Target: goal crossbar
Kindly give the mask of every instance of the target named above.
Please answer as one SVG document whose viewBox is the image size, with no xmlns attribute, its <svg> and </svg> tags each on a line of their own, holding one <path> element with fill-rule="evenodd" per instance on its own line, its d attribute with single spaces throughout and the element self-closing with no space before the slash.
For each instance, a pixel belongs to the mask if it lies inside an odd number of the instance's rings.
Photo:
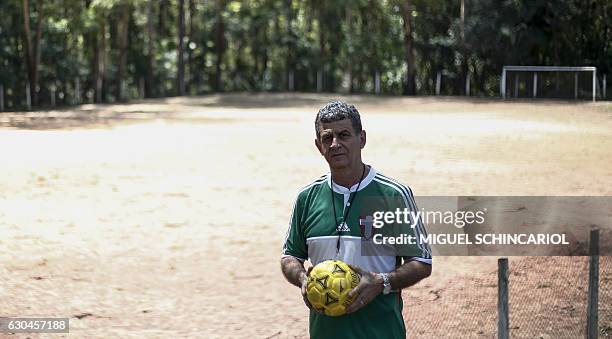
<svg viewBox="0 0 612 339">
<path fill-rule="evenodd" d="M 533 72 L 533 98 L 537 97 L 537 92 L 538 72 L 579 72 L 583 71 L 592 72 L 592 100 L 596 101 L 596 74 L 597 70 L 596 67 L 588 66 L 579 67 L 573 66 L 503 66 L 500 88 L 502 98 L 506 99 L 506 74 L 508 71 L 521 72 Z M 577 89 L 578 84 L 577 73 L 576 73 L 574 79 L 575 97 L 577 97 Z"/>
</svg>

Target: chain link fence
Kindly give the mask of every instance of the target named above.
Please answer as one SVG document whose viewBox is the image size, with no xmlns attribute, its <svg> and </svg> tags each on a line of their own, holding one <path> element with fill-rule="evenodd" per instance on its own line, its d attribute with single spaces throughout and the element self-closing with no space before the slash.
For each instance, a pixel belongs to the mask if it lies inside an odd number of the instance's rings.
<svg viewBox="0 0 612 339">
<path fill-rule="evenodd" d="M 509 257 L 509 328 L 510 338 L 586 338 L 589 257 L 584 256 L 564 257 Z M 438 286 L 425 284 L 404 292 L 406 317 L 408 338 L 448 338 L 452 337 L 473 338 L 488 338 L 497 337 L 497 267 L 489 262 L 498 258 L 480 258 L 488 270 L 473 274 L 469 272 Z M 600 269 L 598 309 L 599 338 L 612 338 L 612 257 L 602 257 L 600 259 Z M 446 257 L 439 260 L 451 260 Z"/>
</svg>

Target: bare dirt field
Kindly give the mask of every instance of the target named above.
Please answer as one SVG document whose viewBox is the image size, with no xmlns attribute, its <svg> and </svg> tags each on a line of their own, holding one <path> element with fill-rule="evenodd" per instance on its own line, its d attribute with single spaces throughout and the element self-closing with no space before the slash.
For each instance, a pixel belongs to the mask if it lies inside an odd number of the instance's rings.
<svg viewBox="0 0 612 339">
<path fill-rule="evenodd" d="M 0 172 L 0 317 L 70 317 L 70 335 L 32 335 L 26 337 L 131 338 L 291 338 L 308 336 L 308 315 L 298 290 L 283 279 L 279 266 L 280 253 L 293 201 L 299 188 L 327 171 L 326 165 L 314 147 L 314 115 L 319 107 L 338 96 L 306 94 L 230 94 L 142 101 L 121 105 L 85 105 L 69 110 L 0 114 L 2 157 Z M 612 104 L 538 101 L 512 102 L 442 98 L 395 98 L 351 96 L 342 98 L 358 106 L 368 138 L 363 160 L 382 172 L 409 185 L 416 195 L 612 195 Z M 403 292 L 409 338 L 492 338 L 496 336 L 497 257 L 435 257 L 432 277 Z M 587 259 L 583 257 L 512 257 L 510 280 L 511 336 L 525 338 L 583 338 L 586 311 Z M 612 334 L 612 262 L 602 257 L 600 308 L 601 337 Z"/>
</svg>

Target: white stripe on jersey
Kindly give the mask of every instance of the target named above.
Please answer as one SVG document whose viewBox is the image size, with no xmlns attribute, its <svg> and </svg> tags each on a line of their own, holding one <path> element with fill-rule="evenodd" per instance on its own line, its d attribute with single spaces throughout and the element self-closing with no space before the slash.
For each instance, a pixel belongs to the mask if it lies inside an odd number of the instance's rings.
<svg viewBox="0 0 612 339">
<path fill-rule="evenodd" d="M 408 198 L 408 202 L 410 203 L 410 208 L 412 208 L 416 213 L 417 209 L 417 208 L 412 191 L 409 187 L 404 185 L 397 181 L 380 173 L 378 175 L 379 179 L 383 180 L 389 183 L 394 184 L 403 191 L 405 197 Z M 423 222 L 419 222 L 417 226 L 421 228 L 421 232 L 427 237 L 427 233 L 422 223 Z M 420 218 L 419 221 L 421 221 Z"/>
<path fill-rule="evenodd" d="M 298 193 L 295 199 L 294 204 L 290 218 L 288 230 L 287 230 L 281 255 L 283 256 L 283 257 L 288 255 L 285 253 L 287 249 L 287 242 L 290 232 L 292 225 L 292 221 L 295 210 L 299 196 L 299 194 L 313 186 L 323 183 L 327 181 L 327 177 L 328 175 L 326 174 L 315 180 L 315 181 L 308 185 L 302 188 Z M 301 258 L 295 257 L 297 258 L 302 260 L 302 261 L 306 259 L 307 258 Z"/>
<path fill-rule="evenodd" d="M 414 196 L 410 188 L 392 179 L 381 174 L 379 174 L 379 179 L 384 180 L 389 183 L 393 184 L 401 190 L 404 194 L 404 199 L 406 199 L 410 205 L 409 206 L 413 211 L 418 212 L 416 204 L 414 200 Z M 427 235 L 427 233 L 420 217 L 417 221 L 417 229 L 425 238 Z M 426 243 L 423 249 L 425 254 L 426 254 L 425 258 L 431 258 L 431 248 Z"/>
<path fill-rule="evenodd" d="M 401 195 L 403 199 L 406 206 L 411 209 L 416 213 L 417 211 L 416 207 L 413 202 L 413 200 L 406 189 L 400 184 L 396 182 L 391 179 L 384 177 L 379 172 L 373 180 L 387 186 L 391 187 L 398 191 Z M 417 245 L 423 254 L 423 258 L 427 259 L 431 259 L 431 250 L 427 244 L 423 244 L 418 240 Z M 421 235 L 426 236 L 425 230 L 420 218 L 417 221 L 417 226 L 415 227 L 416 235 L 421 240 Z"/>
</svg>

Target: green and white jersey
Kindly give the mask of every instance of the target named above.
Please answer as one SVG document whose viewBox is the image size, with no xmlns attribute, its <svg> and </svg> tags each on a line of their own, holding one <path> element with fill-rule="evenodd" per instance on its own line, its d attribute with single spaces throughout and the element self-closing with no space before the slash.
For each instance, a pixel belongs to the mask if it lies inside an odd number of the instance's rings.
<svg viewBox="0 0 612 339">
<path fill-rule="evenodd" d="M 416 212 L 418 210 L 411 190 L 406 186 L 377 172 L 371 166 L 369 172 L 362 182 L 349 189 L 332 182 L 330 174 L 324 175 L 300 191 L 295 202 L 282 254 L 284 256 L 292 256 L 302 261 L 309 259 L 314 265 L 329 259 L 338 259 L 372 272 L 380 273 L 393 271 L 404 260 L 416 260 L 432 265 L 432 260 L 430 247 L 417 241 L 414 245 L 402 245 L 400 251 L 394 245 L 374 245 L 372 240 L 377 233 L 388 235 L 402 233 L 417 237 L 421 234 L 426 235 L 425 228 L 420 220 L 410 222 L 417 226 L 413 228 L 405 224 L 386 225 L 378 229 L 373 227 L 373 216 L 376 211 L 395 211 L 399 208 Z M 338 317 L 330 317 L 311 312 L 310 317 L 310 333 L 312 338 L 390 338 L 405 337 L 405 327 L 401 313 L 403 305 L 400 292 L 395 291 L 387 295 L 379 295 L 374 301 L 355 313 Z M 342 223 L 345 208 L 354 194 L 354 199 L 348 213 L 346 222 Z M 337 210 L 334 216 L 333 205 Z"/>
</svg>

